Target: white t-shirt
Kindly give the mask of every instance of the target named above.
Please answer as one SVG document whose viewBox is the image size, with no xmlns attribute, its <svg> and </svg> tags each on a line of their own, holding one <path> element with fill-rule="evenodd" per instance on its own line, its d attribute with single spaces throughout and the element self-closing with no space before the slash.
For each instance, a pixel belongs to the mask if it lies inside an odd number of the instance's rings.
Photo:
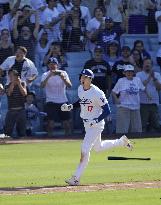
<svg viewBox="0 0 161 205">
<path fill-rule="evenodd" d="M 151 97 L 152 99 L 150 100 L 148 99 L 146 94 L 144 92 L 140 92 L 140 102 L 143 104 L 157 104 L 158 106 L 159 102 L 159 95 L 157 90 L 154 84 L 154 81 L 151 79 L 149 83 L 147 84 L 146 89 L 148 93 Z M 148 79 L 149 75 L 149 74 L 143 71 L 139 72 L 135 75 L 140 78 L 142 82 Z M 157 80 L 161 83 L 161 76 L 158 72 L 154 72 L 154 75 Z"/>
<path fill-rule="evenodd" d="M 64 82 L 59 75 L 54 75 L 49 78 L 45 87 L 46 98 L 46 102 L 63 103 L 68 102 L 68 100 L 66 94 L 66 86 Z M 42 76 L 41 82 L 43 82 L 47 77 L 50 73 L 50 71 L 46 71 L 48 72 L 45 72 Z M 62 70 L 60 71 L 64 73 L 66 79 L 69 79 L 68 74 L 66 73 L 67 72 Z"/>
<path fill-rule="evenodd" d="M 136 110 L 140 108 L 140 96 L 139 94 L 140 90 L 145 90 L 145 88 L 143 84 L 139 78 L 134 76 L 132 80 L 129 80 L 125 77 L 119 79 L 112 91 L 117 94 L 120 94 L 119 101 L 120 99 L 120 105 L 119 103 L 118 107 L 123 107 L 128 108 L 132 110 Z"/>
<path fill-rule="evenodd" d="M 159 18 L 157 17 L 161 16 L 161 11 L 156 11 L 155 16 L 156 21 L 157 21 L 158 27 L 158 41 L 161 42 L 161 21 L 156 20 Z"/>
<path fill-rule="evenodd" d="M 108 103 L 108 102 L 103 91 L 101 90 L 96 86 L 92 84 L 90 89 L 85 91 L 82 85 L 79 86 L 78 90 L 78 94 L 80 101 L 81 110 L 80 117 L 85 120 L 88 122 L 86 122 L 84 121 L 85 126 L 89 124 L 88 121 L 90 121 L 94 119 L 94 118 L 98 118 L 102 113 L 102 109 L 101 107 Z M 104 125 L 104 121 L 103 119 L 100 123 Z"/>
<path fill-rule="evenodd" d="M 86 24 L 91 20 L 91 16 L 88 8 L 84 6 L 80 6 L 81 14 L 81 18 L 84 19 Z"/>
<path fill-rule="evenodd" d="M 71 10 L 72 6 L 72 3 L 68 3 L 70 4 L 68 5 L 63 6 L 62 4 L 58 3 L 57 6 L 57 11 L 58 9 L 59 13 L 63 13 Z"/>
<path fill-rule="evenodd" d="M 10 25 L 11 15 L 9 14 L 5 14 L 7 15 L 3 15 L 2 19 L 0 21 L 0 31 L 4 29 L 6 29 L 10 30 Z"/>
<path fill-rule="evenodd" d="M 30 4 L 32 7 L 32 8 L 36 10 L 42 7 L 47 5 L 45 0 L 35 0 L 37 1 L 34 0 L 30 0 Z"/>
<path fill-rule="evenodd" d="M 122 0 L 112 0 L 111 2 L 110 0 L 110 4 L 106 7 L 106 16 L 110 16 L 113 20 L 115 22 L 122 22 L 122 16 L 118 8 L 122 3 Z"/>
<path fill-rule="evenodd" d="M 33 9 L 33 10 L 37 10 L 41 8 L 42 7 L 47 6 L 46 1 L 44 0 L 35 0 L 37 1 L 33 0 L 30 0 L 30 3 Z M 41 25 L 43 24 L 42 15 L 43 13 L 44 12 L 39 10 L 39 20 Z M 35 23 L 35 16 L 33 13 L 30 18 L 30 21 L 33 23 Z"/>
<path fill-rule="evenodd" d="M 53 19 L 58 17 L 60 13 L 59 12 L 55 6 L 53 10 L 52 10 L 48 8 L 45 9 L 42 14 L 42 22 L 44 26 L 46 24 L 52 22 Z M 60 39 L 60 22 L 58 22 L 58 23 L 54 25 L 51 29 L 46 29 L 46 30 L 48 33 L 49 41 L 59 41 Z"/>
<path fill-rule="evenodd" d="M 148 4 L 148 0 L 138 0 L 140 1 L 136 0 L 128 0 L 129 7 L 128 11 L 130 16 L 131 15 L 143 15 L 147 16 L 148 11 L 147 10 Z"/>
<path fill-rule="evenodd" d="M 100 26 L 100 21 L 98 21 L 95 17 L 91 19 L 88 23 L 86 27 L 87 32 L 94 33 Z M 95 49 L 95 44 L 93 43 L 89 40 L 87 42 L 87 49 L 91 50 L 93 53 L 94 47 Z M 102 18 L 105 20 L 105 17 Z"/>
<path fill-rule="evenodd" d="M 25 60 L 23 64 L 23 67 L 21 73 L 21 80 L 26 82 L 29 79 L 35 75 L 36 75 L 37 77 L 38 73 L 37 69 L 32 61 L 27 58 L 24 58 Z M 11 56 L 7 58 L 0 66 L 1 69 L 7 71 L 11 69 L 11 68 L 15 63 L 16 56 Z M 9 80 L 7 76 L 7 83 L 9 83 Z"/>
</svg>

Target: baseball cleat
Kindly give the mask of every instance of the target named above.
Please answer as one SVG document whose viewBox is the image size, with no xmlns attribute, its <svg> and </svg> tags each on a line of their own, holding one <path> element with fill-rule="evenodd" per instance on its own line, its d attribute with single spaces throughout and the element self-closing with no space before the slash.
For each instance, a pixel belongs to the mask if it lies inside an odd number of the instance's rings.
<svg viewBox="0 0 161 205">
<path fill-rule="evenodd" d="M 127 135 L 123 135 L 120 139 L 123 141 L 123 146 L 127 147 L 131 152 L 133 148 L 132 142 L 131 144 L 130 140 L 125 136 Z"/>
<path fill-rule="evenodd" d="M 77 177 L 73 176 L 69 179 L 65 180 L 65 182 L 71 186 L 78 186 L 79 184 L 79 180 L 75 178 Z"/>
</svg>

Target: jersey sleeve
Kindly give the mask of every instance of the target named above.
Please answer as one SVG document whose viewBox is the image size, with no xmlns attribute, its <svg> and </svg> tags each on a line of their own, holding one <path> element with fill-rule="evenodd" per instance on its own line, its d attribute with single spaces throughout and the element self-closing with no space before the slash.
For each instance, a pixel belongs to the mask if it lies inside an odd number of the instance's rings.
<svg viewBox="0 0 161 205">
<path fill-rule="evenodd" d="M 102 92 L 104 91 L 99 91 L 96 96 L 96 100 L 99 106 L 101 106 L 101 107 L 105 105 L 106 104 L 108 104 L 108 102 L 104 93 Z"/>
</svg>

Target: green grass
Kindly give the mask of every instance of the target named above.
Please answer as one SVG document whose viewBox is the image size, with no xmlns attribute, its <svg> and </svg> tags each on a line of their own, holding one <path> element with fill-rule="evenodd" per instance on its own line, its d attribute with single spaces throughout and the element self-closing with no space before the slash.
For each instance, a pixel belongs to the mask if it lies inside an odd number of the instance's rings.
<svg viewBox="0 0 161 205">
<path fill-rule="evenodd" d="M 43 195 L 33 195 L 11 196 L 0 196 L 0 204 L 5 205 L 83 205 L 81 204 L 90 205 L 108 205 L 106 204 L 115 205 L 160 205 L 161 203 L 161 189 L 138 189 L 140 190 L 109 191 L 81 193 L 59 193 Z"/>
<path fill-rule="evenodd" d="M 64 179 L 71 176 L 75 169 L 79 161 L 80 153 L 80 141 L 65 142 L 59 141 L 55 141 L 48 143 L 30 144 L 8 145 L 0 145 L 0 187 L 36 186 L 59 185 L 65 185 Z M 124 148 L 118 148 L 100 153 L 92 152 L 91 159 L 82 179 L 82 184 L 117 182 L 134 181 L 157 180 L 161 180 L 161 156 L 160 152 L 161 144 L 161 138 L 156 139 L 140 139 L 134 140 L 135 148 L 133 152 L 130 152 Z M 109 161 L 106 159 L 108 155 L 136 157 L 151 157 L 152 161 L 134 161 L 130 160 L 126 161 Z"/>
</svg>

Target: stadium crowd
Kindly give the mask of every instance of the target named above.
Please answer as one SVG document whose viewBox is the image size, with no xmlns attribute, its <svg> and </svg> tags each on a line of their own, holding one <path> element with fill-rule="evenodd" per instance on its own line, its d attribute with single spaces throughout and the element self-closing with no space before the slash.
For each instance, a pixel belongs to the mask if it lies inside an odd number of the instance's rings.
<svg viewBox="0 0 161 205">
<path fill-rule="evenodd" d="M 55 122 L 61 121 L 66 135 L 72 134 L 73 126 L 72 117 L 71 113 L 62 112 L 60 108 L 63 103 L 68 103 L 68 99 L 66 94 L 66 90 L 72 87 L 70 77 L 66 69 L 68 65 L 66 53 L 88 51 L 91 53 L 91 59 L 84 63 L 84 69 L 90 69 L 94 72 L 95 76 L 93 83 L 106 93 L 107 98 L 112 99 L 112 103 L 117 105 L 116 118 L 116 126 L 113 132 L 120 133 L 137 132 L 160 131 L 159 114 L 158 110 L 159 100 L 159 92 L 161 89 L 161 76 L 159 72 L 154 72 L 153 67 L 153 62 L 149 53 L 145 48 L 144 42 L 138 39 L 134 43 L 133 48 L 127 46 L 122 46 L 120 42 L 121 35 L 125 33 L 132 34 L 158 34 L 158 44 L 161 44 L 161 0 L 99 0 L 95 1 L 67 0 L 17 0 L 13 1 L 7 0 L 0 0 L 0 88 L 1 112 L 0 110 L 1 131 L 7 135 L 13 137 L 17 137 L 34 136 L 35 132 L 41 130 L 47 131 L 49 137 L 53 135 Z M 8 108 L 4 119 L 3 107 L 2 104 L 3 98 L 7 98 Z M 157 55 L 157 60 L 158 64 L 161 68 L 161 55 Z M 87 4 L 92 5 L 87 8 Z M 160 49 L 157 53 L 161 53 Z"/>
</svg>

